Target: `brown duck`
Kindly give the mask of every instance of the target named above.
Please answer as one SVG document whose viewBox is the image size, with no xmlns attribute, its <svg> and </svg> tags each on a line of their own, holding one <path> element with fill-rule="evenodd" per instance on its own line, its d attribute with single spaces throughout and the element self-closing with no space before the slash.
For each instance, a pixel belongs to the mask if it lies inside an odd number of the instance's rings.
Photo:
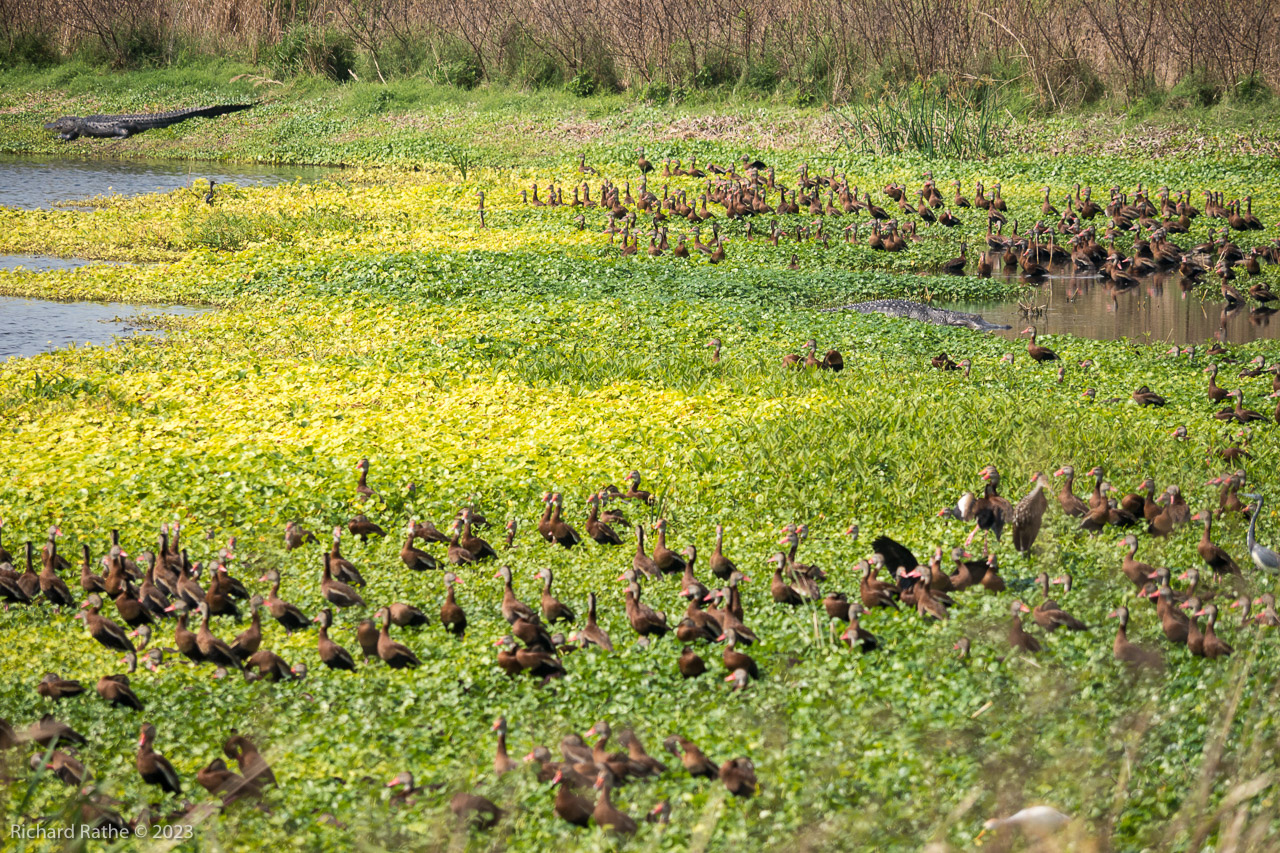
<svg viewBox="0 0 1280 853">
<path fill-rule="evenodd" d="M 317 616 L 314 621 L 319 624 L 318 633 L 318 652 L 321 660 L 329 669 L 353 671 L 357 668 L 352 656 L 348 651 L 329 637 L 328 630 L 332 623 L 332 612 L 326 607 Z"/>
<path fill-rule="evenodd" d="M 389 634 L 390 618 L 390 613 L 388 609 L 382 608 L 374 616 L 381 618 L 381 627 L 377 643 L 377 653 L 380 659 L 393 669 L 408 668 L 414 668 L 420 665 L 419 659 L 408 647 L 391 639 Z"/>
<path fill-rule="evenodd" d="M 136 758 L 136 766 L 140 776 L 148 784 L 157 786 L 167 793 L 182 794 L 181 784 L 176 772 L 168 760 L 154 750 L 152 745 L 156 735 L 155 725 L 144 724 L 141 729 Z"/>
<path fill-rule="evenodd" d="M 451 633 L 458 637 L 464 636 L 467 624 L 466 614 L 456 600 L 454 586 L 461 582 L 453 572 L 446 572 L 444 578 L 446 589 L 446 599 L 441 608 L 440 615 L 441 624 Z"/>
<path fill-rule="evenodd" d="M 1036 654 L 1041 651 L 1041 644 L 1036 638 L 1024 630 L 1020 613 L 1030 612 L 1031 608 L 1019 601 L 1013 601 L 1010 606 L 1012 618 L 1008 635 L 1008 641 L 1013 648 Z"/>
</svg>

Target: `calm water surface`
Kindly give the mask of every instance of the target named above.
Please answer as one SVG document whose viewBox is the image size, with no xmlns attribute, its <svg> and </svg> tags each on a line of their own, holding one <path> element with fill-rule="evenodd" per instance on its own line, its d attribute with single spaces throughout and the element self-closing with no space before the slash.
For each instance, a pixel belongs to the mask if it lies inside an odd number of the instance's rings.
<svg viewBox="0 0 1280 853">
<path fill-rule="evenodd" d="M 27 209 L 52 208 L 56 203 L 85 199 L 93 196 L 112 193 L 130 196 L 158 192 L 168 192 L 209 178 L 242 186 L 255 185 L 267 186 L 299 180 L 314 181 L 331 175 L 336 170 L 314 167 L 225 164 L 191 161 L 106 161 L 18 155 L 0 155 L 0 206 Z M 200 193 L 207 189 L 201 182 Z"/>
<path fill-rule="evenodd" d="M 1258 339 L 1280 339 L 1280 316 L 1246 307 L 1227 312 L 1225 302 L 1203 302 L 1176 271 L 1167 275 L 1153 275 L 1143 279 L 1140 285 L 1123 291 L 1101 278 L 1070 276 L 1070 269 L 1026 290 L 1019 299 L 1005 302 L 938 302 L 939 307 L 981 314 L 988 322 L 1012 325 L 1012 331 L 996 333 L 1013 337 L 1033 323 L 1040 334 L 1068 334 L 1091 339 L 1127 339 L 1139 342 L 1160 341 L 1181 345 L 1200 344 L 1214 340 L 1226 343 L 1242 343 Z M 1024 314 L 1019 304 L 1043 309 L 1042 313 Z M 1247 291 L 1249 284 L 1243 277 L 1233 282 L 1241 292 Z"/>
<path fill-rule="evenodd" d="M 130 321 L 147 314 L 192 314 L 211 309 L 177 306 L 152 306 L 121 303 L 63 302 L 7 297 L 0 297 L 0 359 L 16 356 L 30 356 L 65 346 L 85 344 L 108 344 L 118 337 L 136 334 L 155 336 L 162 334 L 159 330 L 139 329 Z"/>
</svg>

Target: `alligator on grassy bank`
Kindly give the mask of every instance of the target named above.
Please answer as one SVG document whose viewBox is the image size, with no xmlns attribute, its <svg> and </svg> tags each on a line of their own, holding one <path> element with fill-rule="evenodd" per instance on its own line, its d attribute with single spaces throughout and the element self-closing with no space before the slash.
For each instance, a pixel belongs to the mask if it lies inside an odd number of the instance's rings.
<svg viewBox="0 0 1280 853">
<path fill-rule="evenodd" d="M 125 138 L 150 129 L 163 128 L 191 118 L 200 117 L 214 117 L 251 108 L 254 104 L 234 104 L 208 107 L 183 109 L 154 114 L 119 115 L 65 116 L 44 125 L 45 129 L 57 133 L 61 140 L 70 141 L 82 136 L 105 138 Z"/>
<path fill-rule="evenodd" d="M 830 312 L 850 310 L 862 313 L 881 313 L 887 316 L 913 319 L 918 321 L 941 325 L 966 327 L 978 331 L 1008 330 L 1011 326 L 990 323 L 985 320 L 980 315 L 937 308 L 921 303 L 898 299 L 880 299 L 824 309 L 822 311 Z"/>
</svg>

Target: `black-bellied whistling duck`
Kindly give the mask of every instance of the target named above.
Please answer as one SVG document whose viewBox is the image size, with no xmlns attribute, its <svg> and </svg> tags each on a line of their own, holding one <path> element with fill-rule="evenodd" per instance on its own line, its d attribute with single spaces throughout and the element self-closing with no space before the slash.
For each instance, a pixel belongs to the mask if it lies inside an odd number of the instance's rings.
<svg viewBox="0 0 1280 853">
<path fill-rule="evenodd" d="M 597 605 L 596 596 L 593 591 L 588 597 L 588 614 L 586 624 L 576 635 L 584 644 L 595 645 L 607 651 L 613 651 L 613 647 L 608 634 L 597 624 Z"/>
<path fill-rule="evenodd" d="M 1156 600 L 1158 614 L 1161 620 L 1162 629 L 1169 641 L 1174 643 L 1185 644 L 1188 632 L 1188 618 L 1178 607 L 1172 590 L 1167 583 L 1162 583 L 1151 596 Z"/>
<path fill-rule="evenodd" d="M 63 679 L 54 673 L 50 672 L 45 675 L 36 687 L 36 692 L 40 695 L 55 701 L 76 696 L 85 692 L 85 688 L 79 681 L 72 679 Z"/>
<path fill-rule="evenodd" d="M 209 628 L 209 615 L 208 605 L 202 601 L 196 610 L 202 621 L 196 633 L 197 644 L 204 661 L 212 663 L 216 666 L 239 669 L 240 661 L 231 649 L 230 645 L 213 635 Z"/>
<path fill-rule="evenodd" d="M 685 571 L 686 561 L 684 557 L 668 548 L 665 540 L 668 523 L 666 519 L 660 519 L 653 525 L 658 534 L 653 550 L 653 562 L 661 574 L 668 574 Z"/>
<path fill-rule="evenodd" d="M 197 782 L 210 793 L 221 798 L 224 806 L 246 797 L 256 797 L 261 793 L 239 774 L 229 769 L 222 758 L 216 758 L 197 773 Z"/>
<path fill-rule="evenodd" d="M 723 554 L 723 544 L 724 530 L 723 525 L 717 524 L 716 529 L 716 540 L 715 547 L 709 561 L 709 566 L 713 575 L 721 579 L 728 579 L 737 569 L 733 562 Z"/>
<path fill-rule="evenodd" d="M 335 526 L 332 531 L 332 546 L 330 552 L 331 565 L 333 576 L 338 580 L 353 586 L 364 587 L 366 582 L 356 567 L 342 555 L 340 550 L 341 528 Z"/>
<path fill-rule="evenodd" d="M 263 758 L 254 742 L 249 738 L 233 729 L 230 736 L 223 743 L 223 752 L 226 757 L 235 760 L 241 773 L 248 782 L 258 787 L 276 784 L 276 778 L 271 768 Z"/>
<path fill-rule="evenodd" d="M 495 752 L 494 765 L 495 773 L 499 776 L 518 769 L 521 765 L 509 757 L 506 744 L 506 738 L 508 729 L 505 717 L 500 716 L 493 723 L 491 731 L 497 732 L 497 743 Z"/>
<path fill-rule="evenodd" d="M 1019 333 L 1023 335 L 1030 333 L 1030 337 L 1027 347 L 1028 354 L 1034 360 L 1039 363 L 1059 360 L 1059 356 L 1051 349 L 1037 344 L 1036 339 L 1037 334 L 1036 328 L 1033 324 Z"/>
<path fill-rule="evenodd" d="M 349 532 L 354 536 L 360 538 L 362 544 L 367 544 L 368 536 L 377 536 L 382 537 L 386 535 L 384 530 L 378 525 L 374 523 L 363 514 L 359 514 L 348 521 L 347 526 Z"/>
<path fill-rule="evenodd" d="M 416 655 L 406 646 L 391 639 L 389 634 L 390 614 L 388 608 L 382 608 L 374 616 L 381 619 L 381 627 L 377 643 L 378 657 L 394 669 L 419 667 L 420 662 Z"/>
<path fill-rule="evenodd" d="M 411 519 L 410 524 L 412 528 L 412 532 L 415 537 L 429 543 L 445 544 L 449 543 L 450 537 L 441 532 L 430 520 L 419 521 L 415 519 Z"/>
<path fill-rule="evenodd" d="M 970 656 L 971 646 L 971 641 L 966 637 L 961 637 L 953 646 L 953 650 L 958 651 L 957 659 L 961 661 L 967 660 Z"/>
<path fill-rule="evenodd" d="M 92 572 L 89 545 L 85 542 L 82 546 L 83 556 L 80 575 L 80 585 L 85 593 L 106 592 L 105 579 Z"/>
<path fill-rule="evenodd" d="M 0 517 L 0 563 L 7 563 L 12 564 L 16 562 L 15 557 L 3 546 L 2 536 L 4 525 L 4 519 Z"/>
<path fill-rule="evenodd" d="M 740 667 L 724 678 L 724 682 L 729 682 L 733 684 L 732 690 L 736 693 L 746 689 L 750 682 L 751 678 L 747 670 Z"/>
<path fill-rule="evenodd" d="M 408 568 L 417 571 L 433 570 L 439 568 L 439 562 L 431 555 L 415 547 L 413 543 L 416 536 L 416 520 L 411 519 L 406 529 L 406 540 L 400 551 L 400 558 Z M 455 546 L 451 543 L 450 548 Z"/>
<path fill-rule="evenodd" d="M 682 765 L 691 776 L 712 779 L 718 778 L 719 769 L 701 750 L 698 746 L 691 741 L 679 735 L 672 735 L 665 738 L 663 744 L 664 748 L 674 756 L 680 759 Z"/>
<path fill-rule="evenodd" d="M 653 636 L 663 636 L 670 630 L 664 613 L 654 610 L 640 600 L 641 590 L 640 585 L 633 580 L 628 583 L 625 593 L 625 605 L 628 618 L 634 630 L 642 637 Z"/>
<path fill-rule="evenodd" d="M 726 645 L 722 653 L 722 661 L 726 669 L 731 673 L 736 669 L 745 669 L 752 678 L 759 679 L 759 667 L 751 656 L 743 652 L 737 650 L 736 645 L 738 641 L 738 632 L 732 627 L 728 627 L 719 639 L 725 641 Z"/>
<path fill-rule="evenodd" d="M 136 767 L 143 781 L 148 784 L 157 786 L 167 793 L 182 794 L 181 784 L 176 772 L 168 760 L 155 751 L 152 744 L 156 736 L 156 729 L 154 725 L 146 724 L 141 728 L 136 759 Z"/>
<path fill-rule="evenodd" d="M 1066 627 L 1070 630 L 1077 631 L 1087 630 L 1089 626 L 1062 610 L 1058 603 L 1051 598 L 1049 589 L 1050 581 L 1047 573 L 1041 572 L 1035 579 L 1036 583 L 1040 585 L 1045 599 L 1031 611 L 1035 622 L 1043 629 L 1051 633 L 1061 627 Z"/>
<path fill-rule="evenodd" d="M 42 569 L 38 577 L 38 584 L 39 590 L 52 605 L 59 608 L 65 606 L 71 607 L 75 605 L 75 600 L 66 584 L 56 573 L 55 567 L 58 559 L 55 534 L 51 534 L 48 543 L 42 553 Z M 28 554 L 32 545 L 28 543 Z"/>
<path fill-rule="evenodd" d="M 42 561 L 52 563 L 55 572 L 67 571 L 71 569 L 71 565 L 65 557 L 57 552 L 56 539 L 63 535 L 60 527 L 56 526 L 49 529 L 47 541 L 41 550 Z"/>
<path fill-rule="evenodd" d="M 852 646 L 856 643 L 860 645 L 861 651 L 865 653 L 875 650 L 879 645 L 878 639 L 870 632 L 860 627 L 859 617 L 866 612 L 861 605 L 855 603 L 850 605 L 848 609 L 849 619 L 849 625 L 841 635 L 841 639 Z"/>
<path fill-rule="evenodd" d="M 1136 536 L 1128 534 L 1118 544 L 1126 549 L 1121 568 L 1126 577 L 1140 590 L 1151 576 L 1155 573 L 1155 568 L 1144 562 L 1139 561 L 1135 558 L 1138 547 L 1138 541 Z"/>
<path fill-rule="evenodd" d="M 1031 608 L 1020 601 L 1013 601 L 1010 606 L 1012 617 L 1008 637 L 1008 641 L 1013 648 L 1036 654 L 1041 651 L 1041 644 L 1036 638 L 1024 630 L 1020 613 L 1031 612 Z"/>
<path fill-rule="evenodd" d="M 599 515 L 602 498 L 599 492 L 591 495 L 588 501 L 590 509 L 585 528 L 589 536 L 599 544 L 610 545 L 621 544 L 622 540 L 619 534 L 611 527 L 599 519 Z"/>
<path fill-rule="evenodd" d="M 73 756 L 61 750 L 54 750 L 46 763 L 43 755 L 39 754 L 33 755 L 30 760 L 29 765 L 33 771 L 38 770 L 43 766 L 53 776 L 67 785 L 78 787 L 84 783 L 86 776 L 86 770 L 83 764 Z M 125 831 L 129 831 L 127 824 Z"/>
<path fill-rule="evenodd" d="M 576 615 L 572 609 L 558 600 L 552 593 L 553 573 L 551 568 L 544 568 L 534 575 L 535 577 L 543 580 L 540 602 L 543 617 L 549 624 L 559 621 L 576 622 Z"/>
<path fill-rule="evenodd" d="M 518 523 L 516 519 L 512 519 L 507 522 L 505 529 L 506 533 L 504 541 L 504 550 L 509 550 L 513 545 L 518 529 Z"/>
<path fill-rule="evenodd" d="M 966 560 L 970 555 L 961 547 L 957 546 L 951 550 L 951 559 L 957 570 L 949 578 L 953 589 L 958 591 L 981 583 L 988 570 L 987 559 L 973 560 Z"/>
<path fill-rule="evenodd" d="M 398 627 L 417 627 L 429 624 L 429 618 L 421 609 L 402 602 L 394 602 L 388 606 L 392 623 Z"/>
<path fill-rule="evenodd" d="M 97 682 L 96 691 L 101 698 L 114 705 L 141 712 L 145 707 L 130 687 L 128 674 L 105 675 Z M 126 654 L 124 662 L 131 673 L 136 669 L 136 653 L 131 651 Z"/>
<path fill-rule="evenodd" d="M 976 500 L 973 507 L 973 515 L 977 525 L 966 540 L 966 546 L 979 530 L 994 532 L 997 541 L 1000 540 L 1005 523 L 1012 516 L 1012 507 L 1008 500 L 998 495 L 997 491 L 1000 481 L 1000 474 L 994 465 L 986 465 L 979 474 L 986 483 L 983 497 Z"/>
<path fill-rule="evenodd" d="M 1229 606 L 1230 609 L 1241 611 L 1241 620 L 1238 627 L 1244 628 L 1250 626 L 1253 620 L 1252 609 L 1253 602 L 1247 594 L 1238 596 Z"/>
<path fill-rule="evenodd" d="M 456 566 L 469 565 L 476 562 L 476 557 L 471 551 L 462 546 L 460 542 L 461 530 L 461 523 L 455 520 L 449 528 L 450 539 L 447 549 L 447 558 L 451 564 Z"/>
<path fill-rule="evenodd" d="M 467 624 L 466 614 L 456 600 L 454 585 L 461 582 L 453 572 L 446 572 L 444 578 L 446 589 L 446 599 L 440 609 L 440 618 L 442 626 L 449 632 L 458 637 L 464 636 Z"/>
<path fill-rule="evenodd" d="M 1163 665 L 1163 657 L 1156 651 L 1133 643 L 1127 639 L 1127 630 L 1130 613 L 1127 607 L 1122 606 L 1108 614 L 1108 618 L 1117 618 L 1119 622 L 1116 636 L 1113 646 L 1113 655 L 1116 660 L 1139 667 L 1158 668 Z"/>
<path fill-rule="evenodd" d="M 652 558 L 647 555 L 644 550 L 644 532 L 643 525 L 638 524 L 635 529 L 636 535 L 636 551 L 633 557 L 633 568 L 641 575 L 652 578 L 658 578 L 662 576 L 662 572 Z"/>
<path fill-rule="evenodd" d="M 1013 543 L 1019 553 L 1029 552 L 1037 537 L 1040 530 L 1044 513 L 1047 508 L 1047 499 L 1044 493 L 1050 484 L 1042 472 L 1036 472 L 1032 479 L 1034 486 L 1031 492 L 1013 506 L 1011 514 Z"/>
<path fill-rule="evenodd" d="M 356 636 L 366 663 L 378 657 L 377 650 L 378 637 L 380 632 L 375 622 L 371 619 L 365 619 L 358 623 L 356 630 Z"/>
<path fill-rule="evenodd" d="M 947 607 L 951 600 L 945 593 L 940 593 L 936 596 L 930 591 L 929 584 L 931 574 L 927 567 L 918 566 L 913 571 L 902 573 L 903 577 L 916 579 L 914 585 L 902 593 L 902 601 L 910 606 L 915 606 L 919 615 L 927 618 L 945 621 L 949 619 Z"/>
<path fill-rule="evenodd" d="M 24 738 L 32 741 L 47 748 L 56 740 L 61 744 L 68 744 L 82 746 L 87 743 L 85 737 L 65 723 L 57 720 L 50 714 L 45 714 L 25 731 Z"/>
<path fill-rule="evenodd" d="M 177 614 L 174 636 L 174 644 L 180 653 L 194 663 L 198 664 L 203 662 L 203 656 L 199 649 L 195 632 L 190 631 L 187 626 L 187 606 L 184 601 L 179 600 L 170 605 L 168 610 Z"/>
<path fill-rule="evenodd" d="M 1216 384 L 1216 379 L 1219 369 L 1217 364 L 1211 364 L 1204 369 L 1204 373 L 1209 374 L 1208 389 L 1208 397 L 1213 402 L 1222 402 L 1228 397 L 1229 391 L 1220 387 Z"/>
<path fill-rule="evenodd" d="M 1277 614 L 1274 595 L 1270 593 L 1265 593 L 1254 601 L 1254 604 L 1263 607 L 1263 611 L 1255 615 L 1254 620 L 1262 627 L 1275 628 L 1280 627 L 1280 615 Z"/>
<path fill-rule="evenodd" d="M 678 668 L 683 678 L 694 678 L 700 676 L 706 672 L 706 663 L 694 650 L 691 646 L 685 645 L 678 661 Z"/>
<path fill-rule="evenodd" d="M 1054 476 L 1065 477 L 1062 486 L 1057 496 L 1059 503 L 1066 515 L 1073 517 L 1082 517 L 1088 512 L 1089 506 L 1073 493 L 1073 487 L 1075 471 L 1073 466 L 1066 465 L 1055 471 Z"/>
<path fill-rule="evenodd" d="M 471 508 L 466 508 L 462 511 L 461 518 L 462 529 L 459 544 L 470 552 L 476 560 L 496 559 L 497 554 L 494 548 L 484 539 L 472 534 L 472 526 L 478 524 L 478 518 Z"/>
<path fill-rule="evenodd" d="M 720 363 L 722 343 L 719 338 L 714 338 L 704 345 L 713 349 L 710 359 L 711 363 Z M 687 256 L 687 249 L 684 255 L 679 255 L 683 257 Z M 677 255 L 679 248 L 682 247 L 677 247 Z M 682 242 L 683 245 L 683 238 L 681 238 Z"/>
<path fill-rule="evenodd" d="M 987 568 L 980 581 L 986 591 L 999 593 L 1005 591 L 1006 587 L 1005 581 L 999 574 L 997 555 L 993 553 L 988 555 L 986 562 Z"/>
<path fill-rule="evenodd" d="M 348 651 L 328 636 L 328 629 L 332 623 L 332 612 L 326 607 L 317 616 L 314 621 L 319 624 L 318 633 L 318 651 L 322 662 L 330 669 L 354 671 L 356 667 L 353 657 Z"/>
<path fill-rule="evenodd" d="M 1193 596 L 1178 606 L 1182 609 L 1187 611 L 1189 615 L 1188 622 L 1188 630 L 1186 644 L 1190 653 L 1194 656 L 1204 657 L 1204 636 L 1199 627 L 1198 618 L 1201 603 L 1200 599 Z"/>
<path fill-rule="evenodd" d="M 27 541 L 25 545 L 25 552 L 26 566 L 25 571 L 13 580 L 28 602 L 41 594 L 40 581 L 40 574 L 34 570 L 34 547 L 32 542 Z"/>
<path fill-rule="evenodd" d="M 178 571 L 176 590 L 177 596 L 184 600 L 190 608 L 195 609 L 203 602 L 206 596 L 206 592 L 199 582 L 199 578 L 202 567 L 202 563 L 191 564 L 187 557 L 185 548 L 181 555 L 182 559 Z"/>
<path fill-rule="evenodd" d="M 1209 603 L 1197 611 L 1196 616 L 1206 616 L 1206 623 L 1203 638 L 1203 650 L 1205 658 L 1214 659 L 1229 656 L 1234 650 L 1231 646 L 1216 635 L 1215 630 L 1217 615 L 1217 609 L 1215 605 Z"/>
<path fill-rule="evenodd" d="M 84 620 L 89 633 L 95 640 L 105 647 L 123 652 L 130 652 L 134 650 L 126 631 L 114 622 L 100 615 L 99 610 L 102 605 L 101 599 L 96 593 L 90 595 L 82 606 L 82 611 L 76 615 Z"/>
<path fill-rule="evenodd" d="M 627 749 L 627 753 L 632 765 L 640 771 L 638 775 L 642 776 L 657 776 L 666 771 L 666 765 L 649 755 L 633 729 L 627 728 L 619 733 L 618 742 Z"/>
<path fill-rule="evenodd" d="M 478 829 L 485 830 L 491 829 L 501 819 L 505 812 L 490 800 L 480 795 L 470 792 L 459 792 L 451 798 L 449 807 L 458 822 L 464 825 L 474 826 Z"/>
<path fill-rule="evenodd" d="M 238 620 L 240 612 L 232 600 L 232 587 L 226 567 L 221 563 L 212 564 L 212 571 L 209 587 L 205 594 L 204 601 L 208 606 L 212 616 L 229 615 Z M 125 585 L 126 589 L 117 600 L 117 607 L 120 608 L 120 598 L 125 598 L 130 584 L 126 580 Z"/>
<path fill-rule="evenodd" d="M 552 532 L 551 521 L 551 516 L 554 509 L 551 492 L 545 492 L 541 495 L 540 499 L 544 506 L 543 512 L 537 526 L 540 536 L 547 542 L 552 544 L 555 540 Z"/>
<path fill-rule="evenodd" d="M 554 803 L 554 811 L 557 816 L 566 821 L 577 826 L 584 827 L 588 826 L 592 817 L 593 809 L 591 801 L 573 792 L 567 784 L 563 771 L 558 771 L 551 781 L 551 785 L 557 787 L 557 791 Z"/>
<path fill-rule="evenodd" d="M 872 564 L 866 563 L 862 571 L 859 587 L 859 596 L 864 606 L 868 608 L 881 607 L 891 607 L 896 610 L 898 605 L 895 599 L 899 592 L 898 585 L 881 581 L 876 577 L 877 567 Z"/>
<path fill-rule="evenodd" d="M 1224 550 L 1212 542 L 1210 538 L 1210 533 L 1212 521 L 1212 513 L 1206 509 L 1193 516 L 1191 520 L 1202 520 L 1204 524 L 1201 538 L 1197 545 L 1197 551 L 1201 558 L 1214 572 L 1216 577 L 1227 575 L 1242 577 L 1241 570 L 1232 557 Z"/>
<path fill-rule="evenodd" d="M 513 578 L 511 570 L 508 566 L 502 566 L 494 576 L 495 579 L 502 579 L 504 583 L 504 590 L 501 605 L 501 613 L 508 623 L 513 623 L 519 618 L 523 618 L 529 621 L 536 621 L 536 615 L 530 607 L 516 597 L 512 584 Z"/>
<path fill-rule="evenodd" d="M 264 602 L 270 614 L 285 630 L 287 636 L 296 631 L 305 630 L 311 623 L 309 618 L 296 606 L 281 599 L 278 594 L 281 578 L 279 572 L 274 569 L 269 569 L 258 581 L 271 583 L 270 591 Z"/>
<path fill-rule="evenodd" d="M 313 532 L 303 529 L 297 521 L 288 521 L 286 524 L 284 537 L 285 541 L 285 551 L 291 551 L 300 548 L 306 543 L 314 543 L 318 541 Z"/>
<path fill-rule="evenodd" d="M 798 605 L 803 604 L 806 598 L 793 587 L 784 581 L 781 573 L 787 557 L 779 551 L 767 560 L 775 566 L 771 581 L 770 591 L 774 601 L 781 604 Z"/>
<path fill-rule="evenodd" d="M 370 498 L 375 497 L 380 497 L 376 491 L 367 484 L 367 477 L 370 465 L 368 458 L 361 458 L 357 464 L 356 469 L 359 473 L 359 479 L 356 491 L 357 491 L 358 500 L 363 503 Z"/>
<path fill-rule="evenodd" d="M 740 757 L 724 762 L 719 769 L 718 776 L 729 792 L 738 797 L 749 797 L 754 795 L 760 788 L 753 763 L 748 758 Z"/>
<path fill-rule="evenodd" d="M 850 603 L 846 594 L 841 592 L 828 592 L 821 601 L 829 618 L 847 622 L 849 617 L 849 609 Z"/>
<path fill-rule="evenodd" d="M 621 494 L 621 498 L 627 500 L 638 500 L 647 505 L 653 506 L 656 501 L 655 497 L 650 492 L 639 489 L 641 478 L 639 471 L 633 470 L 627 476 L 624 481 L 629 484 L 628 490 Z"/>
<path fill-rule="evenodd" d="M 555 492 L 552 496 L 553 513 L 550 519 L 550 529 L 552 541 L 566 548 L 571 548 L 580 542 L 581 538 L 575 529 L 562 519 L 562 495 Z"/>
<path fill-rule="evenodd" d="M 143 625 L 155 624 L 156 620 L 150 609 L 141 602 L 134 591 L 130 581 L 125 578 L 118 594 L 113 600 L 118 613 L 123 621 L 133 628 Z M 223 607 L 238 615 L 234 605 L 227 606 L 224 599 Z"/>
</svg>

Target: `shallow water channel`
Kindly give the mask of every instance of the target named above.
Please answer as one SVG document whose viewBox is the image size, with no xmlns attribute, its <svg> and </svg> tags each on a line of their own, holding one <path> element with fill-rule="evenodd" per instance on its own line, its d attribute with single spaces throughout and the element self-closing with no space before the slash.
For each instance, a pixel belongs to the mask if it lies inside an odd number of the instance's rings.
<svg viewBox="0 0 1280 853">
<path fill-rule="evenodd" d="M 211 309 L 181 306 L 155 306 L 120 303 L 66 302 L 0 296 L 0 360 L 14 356 L 30 356 L 71 345 L 111 343 L 115 338 L 132 334 L 155 336 L 163 334 L 159 330 L 137 327 L 138 315 L 173 314 L 192 314 Z"/>
<path fill-rule="evenodd" d="M 314 181 L 331 175 L 336 170 L 317 167 L 280 166 L 248 164 L 213 163 L 198 161 L 127 161 L 95 160 L 17 155 L 0 155 L 0 206 L 28 209 L 49 208 L 60 202 L 81 200 L 104 194 L 136 195 L 158 192 L 168 192 L 181 187 L 190 187 L 201 180 L 201 194 L 206 188 L 203 181 L 209 178 L 242 186 L 256 185 L 267 186 L 299 180 Z"/>
<path fill-rule="evenodd" d="M 1002 302 L 938 302 L 938 307 L 980 314 L 989 322 L 1012 325 L 1011 331 L 996 333 L 1012 337 L 1033 323 L 1040 334 L 1066 334 L 1101 340 L 1118 339 L 1186 345 L 1218 341 L 1225 344 L 1280 338 L 1280 317 L 1266 310 L 1257 310 L 1256 304 L 1227 312 L 1225 302 L 1202 301 L 1178 272 L 1148 276 L 1137 287 L 1121 290 L 1099 277 L 1072 276 L 1069 269 L 1027 288 L 1018 299 Z M 1243 292 L 1249 288 L 1243 276 L 1233 283 Z"/>
</svg>

